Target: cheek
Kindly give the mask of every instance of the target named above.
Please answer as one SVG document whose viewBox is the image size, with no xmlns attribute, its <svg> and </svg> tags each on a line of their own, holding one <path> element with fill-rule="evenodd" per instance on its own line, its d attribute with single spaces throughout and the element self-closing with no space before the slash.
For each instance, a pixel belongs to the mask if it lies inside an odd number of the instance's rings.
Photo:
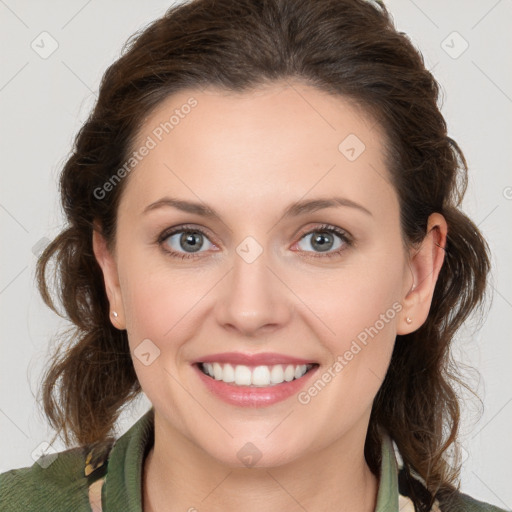
<svg viewBox="0 0 512 512">
<path fill-rule="evenodd" d="M 304 316 L 318 335 L 319 340 L 331 355 L 332 364 L 325 370 L 332 375 L 336 375 L 336 387 L 340 386 L 346 388 L 346 392 L 340 393 L 341 403 L 369 403 L 378 389 L 387 371 L 396 336 L 396 324 L 402 309 L 401 294 L 403 267 L 401 257 L 385 258 L 380 251 L 380 257 L 375 256 L 362 264 L 355 264 L 336 273 L 330 273 L 328 280 L 319 279 L 315 287 L 312 282 L 304 282 L 300 292 L 308 305 L 315 314 L 305 311 Z"/>
<path fill-rule="evenodd" d="M 119 262 L 121 286 L 125 311 L 127 333 L 132 354 L 136 357 L 138 352 L 137 348 L 146 340 L 150 340 L 149 348 L 153 347 L 158 356 L 157 364 L 146 367 L 142 365 L 134 358 L 135 369 L 142 380 L 147 369 L 153 369 L 161 366 L 171 371 L 175 371 L 185 359 L 183 350 L 197 335 L 204 322 L 205 306 L 215 293 L 215 285 L 219 280 L 218 272 L 177 269 L 179 262 L 169 262 L 164 258 L 154 258 L 143 250 L 132 253 Z M 153 377 L 155 372 L 149 372 Z"/>
<path fill-rule="evenodd" d="M 331 350 L 344 350 L 349 341 L 358 337 L 362 339 L 369 328 L 375 336 L 381 333 L 385 337 L 393 337 L 397 314 L 401 309 L 401 295 L 403 267 L 400 258 L 390 259 L 376 256 L 344 267 L 338 270 L 315 276 L 297 276 L 294 290 L 308 307 L 310 311 L 311 322 L 315 322 L 315 331 L 323 333 L 323 340 L 329 340 Z M 379 333 L 375 333 L 375 326 Z"/>
<path fill-rule="evenodd" d="M 177 376 L 181 370 L 179 364 L 182 357 L 182 348 L 194 335 L 194 330 L 199 323 L 197 305 L 199 298 L 205 294 L 207 290 L 201 291 L 198 285 L 201 281 L 196 278 L 193 284 L 190 279 L 182 279 L 178 274 L 154 270 L 136 271 L 132 265 L 122 284 L 126 319 L 126 328 L 135 370 L 140 384 L 152 401 L 165 397 L 168 402 L 173 404 L 179 394 L 179 387 L 169 375 Z"/>
<path fill-rule="evenodd" d="M 175 337 L 177 332 L 182 330 L 185 325 L 190 322 L 189 314 L 193 315 L 194 307 L 206 291 L 202 292 L 200 288 L 201 281 L 196 277 L 186 278 L 182 275 L 168 272 L 148 271 L 138 272 L 134 270 L 128 273 L 129 277 L 122 283 L 123 293 L 123 301 L 125 308 L 128 334 L 134 340 L 141 338 L 151 338 L 159 345 L 163 340 Z"/>
<path fill-rule="evenodd" d="M 336 436 L 358 418 L 363 418 L 371 408 L 374 398 L 382 384 L 390 363 L 396 337 L 396 320 L 402 306 L 399 301 L 393 301 L 388 289 L 383 287 L 378 294 L 374 284 L 371 294 L 362 294 L 361 289 L 353 294 L 342 294 L 335 307 L 331 305 L 326 316 L 330 329 L 326 334 L 317 337 L 331 355 L 329 363 L 322 368 L 314 381 L 298 395 L 298 403 L 306 405 L 312 416 L 320 417 L 324 414 L 329 415 L 331 411 L 336 410 L 338 421 L 333 422 L 324 434 Z M 325 333 L 326 329 L 316 331 Z"/>
</svg>

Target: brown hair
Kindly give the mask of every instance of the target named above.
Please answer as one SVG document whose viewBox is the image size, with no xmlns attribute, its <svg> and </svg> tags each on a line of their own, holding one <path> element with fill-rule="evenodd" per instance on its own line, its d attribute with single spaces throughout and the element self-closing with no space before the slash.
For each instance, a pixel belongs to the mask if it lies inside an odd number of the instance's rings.
<svg viewBox="0 0 512 512">
<path fill-rule="evenodd" d="M 66 229 L 48 246 L 38 261 L 37 276 L 42 299 L 56 311 L 47 286 L 46 267 L 54 258 L 58 297 L 75 330 L 64 335 L 68 346 L 59 348 L 46 372 L 42 391 L 44 410 L 52 426 L 70 443 L 72 439 L 82 444 L 104 439 L 113 429 L 122 408 L 141 391 L 133 366 L 126 333 L 112 327 L 101 271 L 92 251 L 93 221 L 97 219 L 111 248 L 115 242 L 117 207 L 126 179 L 99 200 L 94 194 L 129 157 L 136 136 L 146 116 L 169 95 L 186 88 L 209 86 L 240 93 L 282 79 L 295 78 L 326 92 L 355 101 L 378 121 L 387 137 L 387 166 L 399 198 L 404 245 L 408 247 L 424 240 L 429 213 L 440 212 L 449 226 L 445 260 L 438 279 L 427 321 L 412 334 L 397 337 L 389 370 L 374 402 L 365 447 L 365 458 L 376 475 L 380 464 L 379 426 L 386 429 L 399 447 L 406 469 L 422 476 L 431 495 L 427 498 L 413 497 L 420 510 L 427 510 L 437 492 L 452 492 L 460 468 L 448 465 L 444 454 L 457 438 L 460 412 L 454 383 L 462 384 L 449 350 L 454 333 L 484 298 L 489 265 L 489 248 L 475 225 L 459 209 L 467 184 L 467 164 L 458 144 L 447 135 L 447 126 L 438 106 L 439 85 L 424 65 L 423 57 L 404 34 L 397 31 L 383 3 L 360 0 L 197 0 L 169 8 L 166 14 L 129 40 L 121 57 L 105 71 L 94 110 L 75 138 L 74 150 L 63 169 L 60 180 L 61 200 L 68 222 Z"/>
</svg>

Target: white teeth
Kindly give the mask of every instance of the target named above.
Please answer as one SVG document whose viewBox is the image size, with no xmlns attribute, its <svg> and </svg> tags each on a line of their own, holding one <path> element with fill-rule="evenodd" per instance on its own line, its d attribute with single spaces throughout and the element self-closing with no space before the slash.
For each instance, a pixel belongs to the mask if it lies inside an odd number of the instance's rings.
<svg viewBox="0 0 512 512">
<path fill-rule="evenodd" d="M 270 386 L 270 369 L 266 366 L 259 366 L 254 369 L 252 373 L 252 377 L 251 381 L 253 385 L 258 386 Z"/>
<path fill-rule="evenodd" d="M 239 386 L 253 386 L 266 387 L 288 382 L 302 377 L 313 365 L 281 365 L 280 364 L 271 366 L 262 365 L 255 367 L 251 367 L 244 365 L 238 365 L 224 364 L 215 362 L 213 363 L 203 363 L 200 367 L 206 374 L 212 377 L 216 380 L 221 380 L 227 383 L 233 383 Z"/>
<path fill-rule="evenodd" d="M 284 380 L 288 382 L 293 380 L 295 376 L 295 367 L 291 365 L 289 365 L 286 368 L 285 372 L 284 370 Z"/>
<path fill-rule="evenodd" d="M 295 371 L 294 375 L 296 379 L 300 378 L 301 376 L 305 374 L 306 370 L 306 365 L 300 365 L 302 366 L 297 366 L 295 369 Z"/>
<path fill-rule="evenodd" d="M 270 373 L 270 380 L 272 384 L 278 384 L 283 382 L 284 380 L 284 373 L 282 365 L 275 365 L 272 369 Z"/>
<path fill-rule="evenodd" d="M 238 385 L 247 385 L 245 386 L 251 385 L 251 371 L 249 367 L 241 365 L 237 365 L 235 368 L 235 380 L 234 382 Z M 221 378 L 215 380 L 223 380 Z"/>
<path fill-rule="evenodd" d="M 221 380 L 222 378 L 223 372 L 222 368 L 219 363 L 213 363 L 213 370 L 214 378 L 217 380 Z"/>
<path fill-rule="evenodd" d="M 205 363 L 204 366 L 205 371 L 206 369 L 206 373 L 213 377 L 214 375 L 213 369 L 213 365 L 210 363 Z"/>
<path fill-rule="evenodd" d="M 225 364 L 222 370 L 222 374 L 221 378 L 224 382 L 229 383 L 234 382 L 235 380 L 235 372 L 233 366 L 230 364 Z"/>
</svg>

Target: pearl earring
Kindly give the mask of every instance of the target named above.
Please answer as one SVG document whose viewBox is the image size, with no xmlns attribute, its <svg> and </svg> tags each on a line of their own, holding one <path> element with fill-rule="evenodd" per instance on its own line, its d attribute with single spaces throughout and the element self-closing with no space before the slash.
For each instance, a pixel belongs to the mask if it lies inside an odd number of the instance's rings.
<svg viewBox="0 0 512 512">
<path fill-rule="evenodd" d="M 114 317 L 115 318 L 119 317 L 118 316 L 118 313 L 115 311 L 113 311 L 112 314 Z"/>
<path fill-rule="evenodd" d="M 412 323 L 412 319 L 409 317 L 407 317 L 406 320 L 407 323 L 410 324 Z"/>
</svg>

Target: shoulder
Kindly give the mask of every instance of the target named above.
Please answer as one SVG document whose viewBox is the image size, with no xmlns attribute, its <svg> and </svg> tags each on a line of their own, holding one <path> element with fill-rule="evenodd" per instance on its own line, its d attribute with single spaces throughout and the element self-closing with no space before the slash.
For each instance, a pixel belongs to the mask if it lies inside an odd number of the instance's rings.
<svg viewBox="0 0 512 512">
<path fill-rule="evenodd" d="M 442 512 L 506 512 L 505 509 L 475 499 L 468 495 L 455 490 L 453 493 L 438 497 L 439 503 L 439 511 Z"/>
<path fill-rule="evenodd" d="M 403 459 L 395 442 L 392 442 L 398 473 L 398 484 L 400 512 L 414 512 L 417 510 L 413 503 L 418 502 L 426 504 L 431 504 L 430 512 L 507 512 L 506 510 L 497 506 L 476 499 L 460 491 L 460 485 L 456 486 L 450 484 L 449 488 L 445 487 L 436 493 L 434 498 L 428 490 L 423 479 L 413 470 L 404 468 Z"/>
<path fill-rule="evenodd" d="M 32 466 L 11 470 L 0 474 L 0 508 L 3 512 L 20 511 L 28 512 L 46 510 L 56 512 L 73 510 L 77 512 L 84 511 L 90 511 L 89 486 L 104 475 L 105 465 L 113 441 L 110 439 L 106 441 L 41 456 Z"/>
<path fill-rule="evenodd" d="M 413 504 L 414 501 L 425 503 L 433 503 L 428 511 L 433 512 L 506 512 L 505 510 L 497 506 L 477 500 L 469 495 L 461 492 L 459 488 L 452 486 L 451 489 L 443 489 L 436 494 L 434 500 L 428 491 L 422 478 L 417 475 L 414 471 L 410 472 L 405 470 L 399 458 L 398 486 L 399 492 L 399 503 L 401 512 L 414 512 L 416 509 Z"/>
</svg>

